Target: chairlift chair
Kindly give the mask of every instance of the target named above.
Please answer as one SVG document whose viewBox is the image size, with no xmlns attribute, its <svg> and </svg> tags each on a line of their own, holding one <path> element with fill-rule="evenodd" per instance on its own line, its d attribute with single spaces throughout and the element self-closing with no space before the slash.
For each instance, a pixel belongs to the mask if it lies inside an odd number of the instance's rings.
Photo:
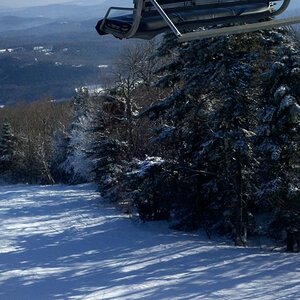
<svg viewBox="0 0 300 300">
<path fill-rule="evenodd" d="M 300 16 L 283 19 L 277 19 L 275 18 L 284 12 L 290 4 L 290 0 L 277 0 L 273 1 L 261 0 L 193 0 L 189 1 L 177 0 L 133 0 L 133 8 L 115 7 L 110 8 L 103 19 L 99 21 L 96 27 L 97 32 L 101 35 L 111 34 L 119 39 L 132 38 L 151 39 L 159 34 L 172 30 L 181 42 L 198 39 L 247 32 L 300 23 Z M 110 17 L 111 12 L 115 10 L 131 13 L 115 17 Z M 199 28 L 205 28 L 205 30 L 194 31 Z"/>
</svg>

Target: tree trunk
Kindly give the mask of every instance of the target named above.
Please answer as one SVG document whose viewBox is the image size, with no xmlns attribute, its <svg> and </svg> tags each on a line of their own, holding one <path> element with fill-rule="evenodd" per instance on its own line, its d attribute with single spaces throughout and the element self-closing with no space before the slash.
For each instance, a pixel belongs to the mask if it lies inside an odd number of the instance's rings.
<svg viewBox="0 0 300 300">
<path fill-rule="evenodd" d="M 287 241 L 286 239 L 287 252 L 294 252 L 294 237 L 293 232 L 292 232 L 288 230 L 287 233 Z"/>
<path fill-rule="evenodd" d="M 236 234 L 235 243 L 236 246 L 246 246 L 247 242 L 247 232 L 246 219 L 244 215 L 245 203 L 245 202 L 243 198 L 243 180 L 242 171 L 241 154 L 239 150 L 237 154 L 237 158 L 238 170 L 236 176 L 236 192 L 237 196 L 236 211 L 236 226 L 235 230 Z"/>
<path fill-rule="evenodd" d="M 130 97 L 131 96 L 129 96 L 125 98 L 126 104 L 126 111 L 127 125 L 128 143 L 130 152 L 130 154 L 133 147 L 133 124 L 132 107 L 132 101 Z"/>
</svg>

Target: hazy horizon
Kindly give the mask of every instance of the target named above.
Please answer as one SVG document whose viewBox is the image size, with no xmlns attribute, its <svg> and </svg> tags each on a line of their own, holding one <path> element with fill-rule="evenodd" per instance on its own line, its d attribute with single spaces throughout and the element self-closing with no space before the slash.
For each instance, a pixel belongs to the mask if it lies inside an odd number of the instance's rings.
<svg viewBox="0 0 300 300">
<path fill-rule="evenodd" d="M 25 4 L 24 2 L 26 1 L 22 0 L 1 0 L 0 5 L 0 6 L 15 7 L 21 7 L 36 6 L 40 6 L 58 3 L 62 3 L 73 2 L 75 1 L 69 0 L 27 0 Z"/>
<path fill-rule="evenodd" d="M 72 3 L 76 3 L 84 5 L 95 4 L 101 4 L 99 3 L 106 1 L 104 0 L 53 0 L 26 0 L 26 2 L 23 0 L 1 0 L 0 7 L 2 6 L 14 8 L 28 7 L 33 6 L 40 6 L 52 4 Z M 300 8 L 300 1 L 298 0 L 292 0 L 290 5 L 290 9 Z M 124 2 L 128 3 L 129 1 L 128 0 L 124 0 Z"/>
<path fill-rule="evenodd" d="M 75 3 L 73 2 L 80 3 L 86 5 L 91 4 L 95 4 L 100 3 L 105 1 L 103 0 L 87 0 L 83 1 L 79 0 L 78 1 L 72 0 L 26 0 L 26 3 L 24 3 L 24 0 L 1 0 L 0 5 L 1 6 L 9 7 L 14 8 L 18 8 L 34 6 L 42 6 L 52 4 Z"/>
</svg>

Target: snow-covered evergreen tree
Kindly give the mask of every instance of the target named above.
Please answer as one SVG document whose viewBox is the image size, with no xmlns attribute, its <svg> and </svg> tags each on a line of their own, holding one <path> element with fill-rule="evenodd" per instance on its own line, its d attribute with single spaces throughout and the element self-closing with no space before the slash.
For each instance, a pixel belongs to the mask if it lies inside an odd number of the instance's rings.
<svg viewBox="0 0 300 300">
<path fill-rule="evenodd" d="M 3 177 L 8 177 L 6 176 L 10 177 L 4 179 L 11 179 L 12 174 L 16 163 L 16 157 L 17 145 L 16 138 L 14 134 L 11 126 L 9 122 L 7 120 L 2 124 L 2 129 L 0 133 L 0 176 Z"/>
<path fill-rule="evenodd" d="M 53 176 L 55 182 L 68 182 L 68 179 L 69 181 L 68 175 L 62 167 L 63 163 L 67 160 L 68 149 L 69 139 L 67 129 L 66 131 L 63 127 L 62 129 L 55 131 L 51 139 L 52 152 L 51 155 L 51 168 Z"/>
<path fill-rule="evenodd" d="M 172 162 L 165 161 L 160 157 L 147 157 L 143 160 L 136 160 L 131 163 L 127 171 L 126 177 L 127 191 L 127 200 L 129 204 L 136 207 L 140 217 L 143 221 L 164 220 L 169 218 L 179 192 L 176 184 L 177 182 L 177 173 L 173 168 Z"/>
<path fill-rule="evenodd" d="M 240 95 L 232 88 L 232 95 L 223 98 L 213 117 L 214 124 L 209 138 L 203 145 L 197 159 L 202 161 L 205 166 L 205 170 L 214 175 L 210 181 L 204 186 L 206 196 L 211 198 L 208 210 L 214 215 L 218 217 L 223 232 L 232 233 L 237 245 L 242 245 L 247 243 L 247 233 L 249 226 L 249 219 L 250 211 L 253 206 L 255 184 L 254 175 L 257 164 L 253 154 L 253 126 L 255 118 L 253 112 L 252 99 L 244 95 Z"/>
<path fill-rule="evenodd" d="M 118 187 L 120 184 L 120 178 L 126 165 L 126 151 L 128 150 L 128 146 L 124 139 L 126 140 L 126 129 L 124 125 L 125 107 L 123 102 L 109 96 L 96 98 L 97 102 L 93 109 L 93 120 L 91 124 L 90 131 L 91 136 L 90 143 L 88 147 L 88 158 L 91 162 L 95 180 L 103 197 L 109 198 L 113 201 L 116 197 Z"/>
<path fill-rule="evenodd" d="M 261 164 L 259 176 L 260 182 L 260 188 L 258 192 L 259 203 L 266 209 L 271 210 L 275 213 L 275 218 L 273 221 L 273 228 L 275 227 L 277 233 L 281 230 L 287 231 L 288 236 L 292 236 L 293 231 L 300 232 L 300 174 L 299 170 L 300 154 L 300 61 L 300 50 L 292 40 L 285 34 L 275 32 L 271 37 L 273 44 L 276 45 L 275 51 L 276 55 L 269 71 L 264 77 L 264 95 L 260 117 L 260 126 L 258 130 L 258 138 L 257 140 Z M 293 246 L 288 244 L 288 249 L 292 250 Z"/>
<path fill-rule="evenodd" d="M 176 162 L 178 173 L 178 189 L 184 195 L 176 206 L 185 212 L 184 224 L 190 223 L 191 228 L 201 226 L 224 227 L 224 222 L 232 224 L 231 233 L 235 232 L 236 243 L 241 244 L 246 238 L 247 221 L 249 207 L 248 203 L 254 200 L 252 196 L 254 185 L 253 175 L 256 163 L 252 151 L 253 130 L 256 123 L 254 103 L 257 97 L 252 85 L 257 75 L 254 70 L 257 66 L 256 58 L 260 55 L 260 47 L 261 34 L 254 34 L 227 37 L 187 43 L 179 46 L 171 37 L 167 37 L 165 42 L 159 50 L 160 55 L 168 55 L 169 59 L 167 64 L 161 69 L 163 75 L 157 84 L 162 87 L 173 86 L 174 93 L 162 101 L 157 102 L 140 115 L 149 117 L 154 120 L 159 120 L 158 124 L 162 124 L 161 128 L 155 128 L 156 135 L 151 139 L 159 144 L 160 153 L 164 159 L 172 159 Z"/>
<path fill-rule="evenodd" d="M 89 134 L 90 122 L 91 122 L 89 109 L 88 107 L 90 99 L 88 92 L 84 87 L 78 91 L 76 96 L 74 98 L 74 115 L 69 130 L 68 141 L 67 158 L 61 165 L 62 170 L 69 175 L 70 181 L 74 183 L 86 182 L 92 180 L 93 176 L 92 171 L 92 166 L 90 161 L 87 157 L 87 153 L 86 150 L 88 146 L 89 142 Z"/>
</svg>

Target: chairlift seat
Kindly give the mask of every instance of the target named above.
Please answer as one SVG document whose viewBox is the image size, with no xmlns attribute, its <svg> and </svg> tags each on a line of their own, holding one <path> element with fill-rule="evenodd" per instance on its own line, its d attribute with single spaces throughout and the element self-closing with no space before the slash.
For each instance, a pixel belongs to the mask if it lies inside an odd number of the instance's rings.
<svg viewBox="0 0 300 300">
<path fill-rule="evenodd" d="M 264 3 L 256 3 L 249 5 L 242 5 L 230 7 L 206 8 L 208 9 L 198 8 L 196 9 L 192 7 L 179 11 L 174 10 L 169 12 L 168 15 L 172 21 L 180 30 L 189 31 L 201 27 L 218 24 L 221 22 L 225 24 L 235 22 L 239 19 L 250 17 L 248 15 L 259 14 L 261 19 L 266 18 L 270 16 L 269 10 L 269 6 Z M 170 29 L 161 16 L 156 14 L 152 16 L 146 16 L 142 19 L 139 27 L 136 33 L 136 37 L 145 39 L 152 38 L 156 35 Z"/>
<path fill-rule="evenodd" d="M 170 8 L 165 10 L 168 15 L 174 24 L 180 28 L 187 28 L 191 29 L 203 26 L 212 25 L 221 22 L 226 22 L 230 23 L 242 18 L 247 19 L 253 18 L 254 14 L 256 18 L 266 18 L 271 16 L 270 12 L 269 1 L 265 1 L 261 0 L 261 2 L 242 4 L 243 1 L 239 1 L 234 5 L 228 5 L 228 3 L 211 5 L 185 6 Z M 159 13 L 155 10 L 145 10 L 140 21 L 138 28 L 134 36 L 135 38 L 150 39 L 156 35 L 169 29 L 168 26 Z M 97 32 L 101 35 L 112 34 L 119 38 L 126 37 L 126 34 L 131 30 L 135 15 L 131 14 L 124 15 L 107 19 L 103 25 L 104 20 L 100 20 L 96 26 Z M 167 1 L 173 3 L 177 1 Z"/>
<path fill-rule="evenodd" d="M 176 34 L 179 39 L 183 39 L 183 36 L 190 36 L 193 30 L 202 27 L 235 25 L 237 32 L 251 31 L 247 27 L 249 24 L 252 31 L 255 30 L 255 26 L 250 25 L 263 21 L 265 23 L 257 27 L 261 28 L 264 27 L 269 28 L 267 23 L 274 24 L 293 24 L 299 21 L 299 18 L 287 19 L 283 22 L 281 20 L 271 23 L 271 19 L 285 11 L 291 0 L 283 0 L 279 9 L 274 10 L 273 6 L 282 0 L 276 0 L 272 1 L 266 0 L 193 0 L 189 1 L 179 0 L 134 0 L 134 9 L 127 8 L 111 7 L 107 13 L 104 19 L 100 20 L 96 26 L 97 32 L 101 35 L 111 34 L 118 38 L 133 38 L 150 39 L 159 34 L 171 30 Z M 129 10 L 133 13 L 114 17 L 109 17 L 110 12 L 115 9 L 125 11 Z M 181 34 L 180 30 L 185 31 L 189 31 L 189 33 Z"/>
</svg>

